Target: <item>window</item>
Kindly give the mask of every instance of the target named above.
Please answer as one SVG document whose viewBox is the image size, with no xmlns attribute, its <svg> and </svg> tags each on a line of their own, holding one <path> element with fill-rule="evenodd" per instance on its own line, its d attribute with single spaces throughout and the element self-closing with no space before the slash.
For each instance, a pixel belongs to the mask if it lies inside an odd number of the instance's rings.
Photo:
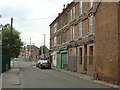
<svg viewBox="0 0 120 90">
<path fill-rule="evenodd" d="M 72 19 L 72 8 L 71 10 L 71 21 Z"/>
<path fill-rule="evenodd" d="M 79 51 L 80 60 L 80 64 L 82 64 L 82 48 L 80 48 Z"/>
<path fill-rule="evenodd" d="M 70 28 L 70 39 L 72 42 L 72 28 Z"/>
<path fill-rule="evenodd" d="M 67 23 L 67 12 L 65 16 L 66 17 L 65 22 L 65 26 Z"/>
<path fill-rule="evenodd" d="M 65 31 L 64 34 L 64 43 L 68 42 L 67 41 L 67 31 Z"/>
<path fill-rule="evenodd" d="M 80 37 L 82 37 L 82 22 L 80 22 L 79 26 L 80 24 Z"/>
<path fill-rule="evenodd" d="M 54 38 L 54 46 L 56 46 L 56 35 Z"/>
<path fill-rule="evenodd" d="M 75 35 L 75 27 L 73 27 L 73 41 L 75 37 L 74 33 Z"/>
<path fill-rule="evenodd" d="M 90 50 L 89 59 L 89 64 L 93 64 L 93 46 L 90 46 Z"/>
<path fill-rule="evenodd" d="M 73 7 L 73 17 L 75 20 L 75 7 Z"/>
<path fill-rule="evenodd" d="M 90 0 L 89 5 L 90 10 L 93 6 L 93 0 Z"/>
<path fill-rule="evenodd" d="M 54 26 L 54 34 L 57 30 L 57 22 Z"/>
<path fill-rule="evenodd" d="M 82 15 L 82 0 L 80 2 L 80 15 Z"/>
<path fill-rule="evenodd" d="M 93 16 L 91 16 L 90 19 L 89 29 L 91 34 L 93 33 Z"/>
</svg>

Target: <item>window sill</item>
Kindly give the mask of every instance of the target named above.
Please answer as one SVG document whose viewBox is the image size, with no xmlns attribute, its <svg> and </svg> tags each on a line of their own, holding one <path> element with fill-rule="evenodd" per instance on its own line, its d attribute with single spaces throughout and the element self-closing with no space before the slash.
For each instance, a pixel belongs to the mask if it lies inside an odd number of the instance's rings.
<svg viewBox="0 0 120 90">
<path fill-rule="evenodd" d="M 70 23 L 74 22 L 76 19 L 74 19 L 70 21 Z"/>
<path fill-rule="evenodd" d="M 88 37 L 93 36 L 93 33 L 92 33 L 88 35 Z"/>
<path fill-rule="evenodd" d="M 78 16 L 79 18 L 83 15 L 82 14 Z"/>
<path fill-rule="evenodd" d="M 88 11 L 90 11 L 93 7 L 93 6 L 89 8 Z"/>
<path fill-rule="evenodd" d="M 70 41 L 68 42 L 70 43 L 74 41 L 74 40 Z"/>
</svg>

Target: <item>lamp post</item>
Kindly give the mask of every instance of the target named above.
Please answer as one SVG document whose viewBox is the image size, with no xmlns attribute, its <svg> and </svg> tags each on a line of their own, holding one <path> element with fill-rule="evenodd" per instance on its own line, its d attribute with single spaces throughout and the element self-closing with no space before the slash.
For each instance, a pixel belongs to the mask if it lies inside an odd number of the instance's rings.
<svg viewBox="0 0 120 90">
<path fill-rule="evenodd" d="M 45 34 L 43 34 L 44 36 L 44 48 L 43 46 L 44 54 L 44 61 L 45 59 Z"/>
</svg>

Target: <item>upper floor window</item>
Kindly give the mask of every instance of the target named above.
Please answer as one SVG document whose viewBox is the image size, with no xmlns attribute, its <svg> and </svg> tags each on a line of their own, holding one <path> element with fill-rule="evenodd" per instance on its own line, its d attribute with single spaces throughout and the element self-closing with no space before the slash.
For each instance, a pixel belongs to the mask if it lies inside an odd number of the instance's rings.
<svg viewBox="0 0 120 90">
<path fill-rule="evenodd" d="M 89 27 L 90 31 L 89 29 L 90 33 L 93 33 L 93 14 L 90 18 L 90 22 Z"/>
<path fill-rule="evenodd" d="M 81 21 L 79 25 L 80 27 L 80 37 L 82 37 L 82 23 Z"/>
<path fill-rule="evenodd" d="M 65 26 L 67 23 L 67 12 L 65 15 Z"/>
<path fill-rule="evenodd" d="M 73 27 L 73 41 L 75 38 L 75 27 Z"/>
<path fill-rule="evenodd" d="M 73 7 L 73 17 L 75 20 L 75 7 Z"/>
<path fill-rule="evenodd" d="M 72 26 L 70 29 L 70 39 L 72 42 Z"/>
<path fill-rule="evenodd" d="M 90 10 L 93 6 L 93 0 L 90 0 L 89 5 Z"/>
<path fill-rule="evenodd" d="M 56 35 L 54 38 L 54 46 L 56 46 Z"/>
<path fill-rule="evenodd" d="M 71 21 L 72 19 L 72 8 L 71 10 Z"/>
<path fill-rule="evenodd" d="M 82 0 L 80 2 L 80 15 L 82 15 Z"/>
<path fill-rule="evenodd" d="M 57 30 L 57 22 L 54 26 L 54 34 Z"/>
</svg>

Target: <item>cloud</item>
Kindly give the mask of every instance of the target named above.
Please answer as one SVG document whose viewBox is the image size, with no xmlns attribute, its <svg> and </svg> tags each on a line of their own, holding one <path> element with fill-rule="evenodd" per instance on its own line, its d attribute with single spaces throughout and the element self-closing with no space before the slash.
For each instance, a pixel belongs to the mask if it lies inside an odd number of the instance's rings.
<svg viewBox="0 0 120 90">
<path fill-rule="evenodd" d="M 58 16 L 58 13 L 62 12 L 63 6 L 63 4 L 66 4 L 71 2 L 73 0 L 0 0 L 1 2 L 0 8 L 1 8 L 0 12 L 2 15 L 2 22 L 3 24 L 10 23 L 10 18 L 13 17 L 14 19 L 13 23 L 14 22 L 13 26 L 18 30 L 21 32 L 21 37 L 24 42 L 26 38 L 28 45 L 30 40 L 30 38 L 32 38 L 32 42 L 39 47 L 44 40 L 43 35 L 41 34 L 46 34 L 46 44 L 49 48 L 50 29 L 49 25 L 53 22 L 52 21 Z"/>
</svg>

